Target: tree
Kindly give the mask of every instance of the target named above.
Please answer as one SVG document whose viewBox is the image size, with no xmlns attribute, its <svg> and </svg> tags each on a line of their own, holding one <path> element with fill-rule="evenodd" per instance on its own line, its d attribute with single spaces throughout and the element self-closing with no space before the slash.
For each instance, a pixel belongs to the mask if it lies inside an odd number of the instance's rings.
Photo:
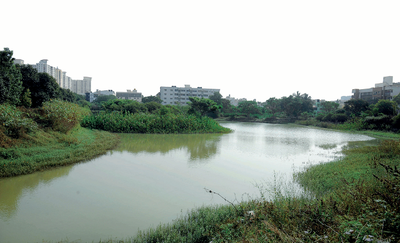
<svg viewBox="0 0 400 243">
<path fill-rule="evenodd" d="M 381 113 L 385 115 L 391 116 L 395 115 L 396 107 L 397 107 L 397 103 L 393 101 L 387 100 L 379 100 L 375 105 L 374 109 L 374 113 L 378 113 L 377 114 Z"/>
<path fill-rule="evenodd" d="M 64 98 L 63 94 L 67 94 L 68 91 L 61 91 L 60 88 L 55 79 L 46 73 L 38 73 L 36 69 L 35 69 L 29 65 L 20 65 L 19 69 L 22 75 L 22 80 L 24 92 L 29 89 L 31 94 L 32 107 L 41 107 L 42 103 L 56 98 L 62 97 L 63 100 Z M 66 95 L 65 100 L 70 101 L 68 100 L 73 98 Z"/>
<path fill-rule="evenodd" d="M 13 52 L 8 49 L 9 48 L 4 48 L 4 51 L 0 51 L 0 104 L 7 102 L 16 105 L 20 103 L 20 99 L 22 92 L 22 85 L 21 78 L 22 80 L 21 74 L 14 63 Z"/>
<path fill-rule="evenodd" d="M 161 104 L 162 102 L 162 101 L 159 97 L 155 96 L 146 96 L 148 97 L 143 97 L 142 99 L 142 103 L 146 103 L 155 102 Z"/>
<path fill-rule="evenodd" d="M 147 109 L 150 113 L 154 113 L 158 111 L 162 106 L 160 103 L 153 101 L 151 102 L 149 102 L 144 104 Z"/>
<path fill-rule="evenodd" d="M 367 101 L 359 99 L 352 99 L 345 102 L 344 110 L 347 112 L 348 112 L 357 116 L 360 116 L 361 112 L 365 112 L 369 110 L 369 104 Z"/>
<path fill-rule="evenodd" d="M 68 89 L 59 88 L 57 91 L 57 97 L 58 99 L 72 103 L 77 103 L 77 98 L 75 94 L 71 91 Z M 87 105 L 86 103 L 85 108 Z"/>
<path fill-rule="evenodd" d="M 101 104 L 102 103 L 106 102 L 110 100 L 114 100 L 118 98 L 114 95 L 99 95 L 94 102 L 95 103 Z"/>
<path fill-rule="evenodd" d="M 276 97 L 271 97 L 273 98 L 269 98 L 265 103 L 265 107 L 274 117 L 277 112 L 281 111 L 281 107 L 280 100 L 275 98 Z"/>
<path fill-rule="evenodd" d="M 214 112 L 218 111 L 221 107 L 216 103 L 213 101 L 209 99 L 203 98 L 193 97 L 189 97 L 189 99 L 191 102 L 189 104 L 190 107 L 188 113 L 191 114 L 195 114 L 203 116 L 210 112 Z"/>
<path fill-rule="evenodd" d="M 400 94 L 396 95 L 395 97 L 393 97 L 392 101 L 395 101 L 399 106 L 400 104 Z"/>
<path fill-rule="evenodd" d="M 214 92 L 214 94 L 210 96 L 209 97 L 210 100 L 212 100 L 219 105 L 222 105 L 222 95 L 218 92 Z"/>
<path fill-rule="evenodd" d="M 241 101 L 240 103 L 239 101 L 238 108 L 239 112 L 244 113 L 248 114 L 246 115 L 255 114 L 261 114 L 261 112 L 260 108 L 257 104 L 257 102 L 253 101 Z"/>
<path fill-rule="evenodd" d="M 321 103 L 321 106 L 324 112 L 329 113 L 336 111 L 339 105 L 338 103 L 329 101 L 326 101 Z"/>
</svg>

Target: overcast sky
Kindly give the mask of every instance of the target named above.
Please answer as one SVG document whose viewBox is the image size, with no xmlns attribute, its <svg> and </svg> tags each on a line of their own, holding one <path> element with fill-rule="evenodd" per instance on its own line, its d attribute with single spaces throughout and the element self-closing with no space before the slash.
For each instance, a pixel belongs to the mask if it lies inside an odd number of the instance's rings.
<svg viewBox="0 0 400 243">
<path fill-rule="evenodd" d="M 92 77 L 92 91 L 107 89 L 122 91 L 135 88 L 145 96 L 154 95 L 160 90 L 160 86 L 174 86 L 183 87 L 186 83 L 193 87 L 218 88 L 222 95 L 264 101 L 271 97 L 288 96 L 297 91 L 308 94 L 315 99 L 335 100 L 350 95 L 353 88 L 369 88 L 382 81 L 384 76 L 393 76 L 394 82 L 400 82 L 400 1 L 338 0 L 333 1 L 317 0 L 244 1 L 228 0 L 145 0 L 139 1 L 65 0 L 19 0 L 15 1 L 3 1 L 0 5 L 0 48 L 8 47 L 14 51 L 14 57 L 30 64 L 36 63 L 43 59 L 48 59 L 48 64 L 62 69 L 73 79 L 81 79 L 85 76 Z"/>
</svg>

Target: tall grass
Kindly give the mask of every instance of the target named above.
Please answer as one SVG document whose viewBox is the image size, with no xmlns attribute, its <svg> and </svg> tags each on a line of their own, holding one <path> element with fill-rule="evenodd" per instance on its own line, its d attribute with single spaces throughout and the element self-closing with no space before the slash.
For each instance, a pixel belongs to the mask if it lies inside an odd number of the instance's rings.
<svg viewBox="0 0 400 243">
<path fill-rule="evenodd" d="M 86 127 L 92 129 L 98 129 L 111 132 L 126 133 L 225 133 L 230 131 L 230 129 L 222 127 L 214 120 L 208 117 L 200 117 L 192 115 L 167 113 L 168 114 L 153 114 L 137 113 L 133 114 L 129 113 L 116 112 L 106 113 L 105 112 L 85 117 L 81 123 L 81 127 Z"/>
</svg>

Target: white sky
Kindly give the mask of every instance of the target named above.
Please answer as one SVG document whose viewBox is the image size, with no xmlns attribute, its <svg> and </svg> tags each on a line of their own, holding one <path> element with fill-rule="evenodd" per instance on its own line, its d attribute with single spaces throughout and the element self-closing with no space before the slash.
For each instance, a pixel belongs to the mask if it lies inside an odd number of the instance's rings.
<svg viewBox="0 0 400 243">
<path fill-rule="evenodd" d="M 264 101 L 271 97 L 288 96 L 297 91 L 308 94 L 315 99 L 333 100 L 350 95 L 353 88 L 369 88 L 382 81 L 384 76 L 393 76 L 394 82 L 400 82 L 400 0 L 337 0 L 333 1 L 317 0 L 246 0 L 143 0 L 139 1 L 69 0 L 19 0 L 0 2 L 0 48 L 8 47 L 14 51 L 14 57 L 31 64 L 47 58 L 49 64 L 63 70 L 73 79 L 81 79 L 85 76 L 92 77 L 92 91 L 107 89 L 122 91 L 135 88 L 145 96 L 154 95 L 159 92 L 160 86 L 183 86 L 189 83 L 192 87 L 219 88 L 222 95 Z"/>
</svg>

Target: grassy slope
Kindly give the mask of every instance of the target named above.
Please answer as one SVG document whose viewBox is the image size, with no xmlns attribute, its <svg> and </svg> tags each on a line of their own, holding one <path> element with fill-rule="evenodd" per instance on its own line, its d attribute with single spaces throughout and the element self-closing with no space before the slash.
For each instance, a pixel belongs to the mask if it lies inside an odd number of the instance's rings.
<svg viewBox="0 0 400 243">
<path fill-rule="evenodd" d="M 107 132 L 87 129 L 78 126 L 66 134 L 50 130 L 39 130 L 33 134 L 27 134 L 22 138 L 18 139 L 17 145 L 10 148 L 0 148 L 0 177 L 7 177 L 27 174 L 53 167 L 66 165 L 90 159 L 94 157 L 105 153 L 106 151 L 115 147 L 118 142 L 118 136 Z"/>
</svg>

